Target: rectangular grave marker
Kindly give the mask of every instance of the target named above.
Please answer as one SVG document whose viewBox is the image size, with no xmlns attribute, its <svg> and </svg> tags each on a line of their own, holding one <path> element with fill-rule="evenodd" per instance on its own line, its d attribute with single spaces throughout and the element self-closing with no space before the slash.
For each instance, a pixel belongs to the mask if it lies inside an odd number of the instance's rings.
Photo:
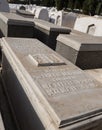
<svg viewBox="0 0 102 130">
<path fill-rule="evenodd" d="M 34 26 L 34 24 L 33 19 L 30 18 L 26 18 L 19 15 L 15 13 L 9 13 L 1 12 L 0 15 L 0 29 L 2 33 L 3 36 L 10 37 L 26 37 L 33 38 Z"/>
<path fill-rule="evenodd" d="M 28 111 L 32 107 L 37 114 L 42 124 L 45 128 L 47 130 L 51 129 L 56 130 L 67 130 L 72 128 L 85 130 L 83 129 L 87 126 L 87 130 L 93 128 L 93 122 L 95 121 L 95 125 L 99 124 L 102 118 L 102 102 L 101 104 L 102 96 L 102 84 L 88 75 L 78 68 L 47 47 L 37 40 L 35 39 L 30 39 L 8 38 L 2 38 L 3 56 L 3 66 L 2 75 L 3 79 L 8 87 L 7 88 L 10 98 L 11 96 L 13 106 L 16 112 L 16 115 L 19 122 L 23 129 L 27 130 L 30 126 L 32 130 L 34 130 L 34 125 L 33 118 L 34 116 L 32 111 Z M 58 57 L 59 61 L 63 62 L 66 64 L 53 66 L 49 64 L 49 65 L 45 66 L 37 66 L 33 64 L 29 60 L 29 53 L 31 57 L 35 58 L 37 65 L 39 64 L 38 60 L 33 56 L 36 55 L 39 57 L 38 54 L 43 57 L 47 56 L 47 59 L 51 54 L 54 55 L 53 61 L 56 61 L 56 57 Z M 29 106 L 29 109 L 25 113 L 21 113 L 23 109 Z M 24 120 L 28 120 L 28 124 L 27 122 L 24 128 L 22 123 Z M 50 62 L 47 60 L 42 60 L 43 65 Z M 22 97 L 21 91 L 24 91 L 23 95 L 27 98 Z M 28 104 L 26 98 L 30 99 Z M 19 105 L 17 105 L 17 100 L 19 100 Z M 30 118 L 28 113 L 32 116 Z M 100 128 L 102 127 L 100 123 Z M 12 83 L 10 82 L 12 79 Z M 20 89 L 18 92 L 18 88 Z M 15 95 L 19 95 L 19 97 Z M 20 116 L 22 117 L 20 120 Z"/>
<path fill-rule="evenodd" d="M 70 35 L 62 35 L 64 34 L 59 35 L 57 39 L 57 43 L 56 52 L 57 52 L 76 65 L 82 69 L 88 69 L 101 68 L 102 66 L 101 57 L 102 59 L 102 38 L 100 37 L 96 37 L 88 35 L 81 34 L 83 35 L 75 34 L 74 33 Z"/>
</svg>

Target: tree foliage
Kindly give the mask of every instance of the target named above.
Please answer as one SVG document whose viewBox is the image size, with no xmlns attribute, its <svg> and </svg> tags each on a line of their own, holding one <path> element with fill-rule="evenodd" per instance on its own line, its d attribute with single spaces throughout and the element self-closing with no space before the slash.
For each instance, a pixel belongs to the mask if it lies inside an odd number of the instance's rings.
<svg viewBox="0 0 102 130">
<path fill-rule="evenodd" d="M 84 14 L 95 15 L 95 12 L 98 2 L 97 0 L 85 0 L 83 4 L 83 12 Z"/>
<path fill-rule="evenodd" d="M 73 9 L 82 9 L 84 14 L 91 15 L 99 14 L 98 15 L 102 12 L 102 0 L 7 0 L 13 3 L 17 3 L 28 4 L 32 4 L 41 5 L 45 6 L 50 7 L 56 6 L 58 10 L 59 10 L 70 8 L 73 12 Z"/>
<path fill-rule="evenodd" d="M 44 6 L 51 7 L 55 6 L 55 0 L 42 0 L 42 5 Z"/>
<path fill-rule="evenodd" d="M 62 0 L 56 0 L 56 4 L 57 10 L 62 10 L 63 8 L 64 1 Z"/>
</svg>

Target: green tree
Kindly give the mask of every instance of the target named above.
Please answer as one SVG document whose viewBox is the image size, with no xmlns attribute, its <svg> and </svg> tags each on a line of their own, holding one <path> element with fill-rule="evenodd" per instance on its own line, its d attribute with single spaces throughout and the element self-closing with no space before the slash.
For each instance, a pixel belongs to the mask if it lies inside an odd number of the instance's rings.
<svg viewBox="0 0 102 130">
<path fill-rule="evenodd" d="M 63 3 L 63 7 L 66 9 L 68 6 L 68 0 L 64 0 Z"/>
<path fill-rule="evenodd" d="M 99 16 L 102 11 L 102 2 L 99 2 L 96 8 L 95 14 L 96 12 L 97 16 L 98 14 Z"/>
<path fill-rule="evenodd" d="M 57 10 L 62 10 L 63 8 L 64 1 L 62 0 L 56 0 L 56 4 Z"/>
<path fill-rule="evenodd" d="M 74 8 L 75 0 L 69 0 L 68 3 L 68 8 L 71 8 L 73 11 Z"/>
<path fill-rule="evenodd" d="M 55 6 L 55 0 L 42 0 L 42 5 L 45 6 L 50 7 Z"/>
<path fill-rule="evenodd" d="M 98 1 L 96 0 L 85 0 L 83 4 L 83 12 L 84 14 L 95 15 L 96 5 L 97 7 Z"/>
<path fill-rule="evenodd" d="M 74 7 L 76 9 L 81 9 L 81 1 L 79 0 L 75 0 Z"/>
</svg>

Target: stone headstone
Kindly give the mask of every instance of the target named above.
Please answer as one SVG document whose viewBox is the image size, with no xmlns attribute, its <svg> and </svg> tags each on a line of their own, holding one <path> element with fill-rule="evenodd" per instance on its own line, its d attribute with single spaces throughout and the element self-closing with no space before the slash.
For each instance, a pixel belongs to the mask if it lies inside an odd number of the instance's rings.
<svg viewBox="0 0 102 130">
<path fill-rule="evenodd" d="M 65 27 L 56 25 L 46 21 L 38 19 L 34 19 L 35 27 L 34 35 L 35 34 L 36 34 L 36 38 L 38 39 L 45 44 L 51 48 L 55 50 L 56 46 L 56 39 L 59 34 L 68 34 L 72 31 L 70 29 Z"/>
<path fill-rule="evenodd" d="M 81 18 L 77 18 L 74 26 L 74 29 L 82 32 L 87 33 L 88 32 L 88 28 L 89 26 L 94 24 L 95 25 L 97 21 L 98 20 L 94 17 L 79 17 Z M 93 33 L 92 35 L 94 35 Z"/>
<path fill-rule="evenodd" d="M 47 21 L 49 21 L 49 19 L 48 10 L 45 8 L 37 8 L 35 14 L 35 18 L 40 19 Z"/>
<path fill-rule="evenodd" d="M 20 16 L 20 15 L 14 13 L 10 13 L 2 12 L 0 14 L 0 29 L 2 33 L 3 36 L 10 37 L 33 37 L 34 27 L 33 17 L 32 19 Z"/>
<path fill-rule="evenodd" d="M 65 26 L 68 27 L 73 28 L 76 20 L 77 16 L 75 13 L 69 12 L 71 13 L 66 13 L 62 11 L 59 11 L 57 14 L 56 20 L 56 24 L 61 26 Z"/>
<path fill-rule="evenodd" d="M 60 130 L 77 129 L 84 130 L 93 129 L 97 130 L 97 127 L 102 128 L 102 102 L 101 104 L 102 98 L 102 84 L 88 75 L 68 61 L 63 58 L 59 55 L 37 40 L 35 39 L 27 39 L 3 38 L 2 44 L 3 50 L 3 64 L 2 77 L 6 85 L 6 88 L 9 96 L 18 122 L 21 129 L 28 130 L 28 129 L 32 130 L 36 129 L 47 130 Z M 43 59 L 43 63 L 50 62 L 47 58 L 52 54 L 65 63 L 65 64 L 56 65 L 54 66 L 50 65 L 44 66 L 35 66 L 37 65 L 32 61 L 36 59 L 34 55 L 38 55 L 41 54 L 39 57 L 41 58 L 43 54 L 44 55 Z M 55 64 L 56 62 L 56 58 L 53 57 L 52 59 Z M 33 60 L 31 60 L 28 54 L 30 54 Z M 35 119 L 39 117 L 40 120 Z"/>
<path fill-rule="evenodd" d="M 6 1 L 8 0 L 0 0 L 0 12 L 9 12 L 10 11 L 8 2 Z"/>
<path fill-rule="evenodd" d="M 85 35 L 86 34 L 79 35 L 81 34 L 72 34 L 70 35 L 59 35 L 57 38 L 57 42 L 56 51 L 63 56 L 79 67 L 83 69 L 84 69 L 101 68 L 102 66 L 101 57 L 102 59 L 102 39 L 101 37 L 97 37 L 91 36 L 87 34 Z"/>
</svg>

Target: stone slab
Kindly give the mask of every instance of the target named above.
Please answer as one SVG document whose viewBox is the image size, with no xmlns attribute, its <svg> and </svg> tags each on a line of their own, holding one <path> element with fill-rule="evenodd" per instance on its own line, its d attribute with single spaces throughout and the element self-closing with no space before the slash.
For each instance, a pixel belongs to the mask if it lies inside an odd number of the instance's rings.
<svg viewBox="0 0 102 130">
<path fill-rule="evenodd" d="M 5 130 L 3 122 L 1 115 L 1 112 L 0 114 L 0 130 Z"/>
<path fill-rule="evenodd" d="M 100 37 L 96 37 L 85 34 L 87 35 L 84 35 L 83 33 L 80 35 L 81 34 L 73 31 L 71 35 L 64 35 L 62 34 L 58 36 L 57 41 L 56 51 L 63 56 L 79 67 L 83 69 L 87 69 L 98 68 L 102 67 L 101 56 L 102 58 L 102 38 Z"/>
<path fill-rule="evenodd" d="M 59 34 L 69 34 L 71 31 L 69 28 L 61 26 L 56 25 L 46 21 L 38 19 L 34 19 L 35 27 L 36 38 L 40 40 L 40 41 L 44 43 L 51 48 L 55 50 L 56 46 L 56 39 Z"/>
<path fill-rule="evenodd" d="M 97 80 L 102 83 L 102 69 L 101 68 L 99 69 L 91 69 L 85 70 L 86 73 L 91 75 L 91 76 Z"/>
<path fill-rule="evenodd" d="M 101 104 L 102 96 L 102 84 L 90 76 L 62 57 L 37 40 L 35 39 L 27 39 L 3 38 L 2 44 L 3 50 L 3 65 L 2 76 L 7 86 L 12 86 L 8 90 L 10 96 L 17 115 L 21 124 L 22 128 L 26 130 L 31 126 L 31 130 L 35 129 L 33 127 L 34 123 L 31 119 L 33 118 L 33 113 L 27 107 L 26 113 L 22 113 L 21 109 L 25 111 L 24 108 L 27 100 L 20 98 L 20 96 L 24 98 L 21 93 L 23 88 L 23 94 L 26 95 L 29 100 L 31 105 L 37 114 L 44 127 L 43 129 L 50 130 L 48 129 L 58 130 L 62 130 L 75 129 L 79 130 L 79 128 L 83 130 L 87 128 L 87 130 L 93 128 L 94 125 L 93 122 L 97 122 L 98 125 L 102 118 L 102 102 Z M 36 54 L 42 54 L 48 55 L 52 54 L 52 53 L 64 61 L 65 65 L 47 66 L 38 66 L 34 65 L 32 61 L 29 63 L 29 54 L 32 56 Z M 28 122 L 23 125 L 22 123 L 27 118 Z M 19 103 L 15 102 L 19 99 Z M 22 116 L 21 121 L 19 116 Z M 30 120 L 29 119 L 29 114 L 30 112 Z M 18 92 L 18 88 L 20 89 Z M 25 129 L 24 127 L 25 124 Z"/>
<path fill-rule="evenodd" d="M 34 24 L 33 19 L 29 18 L 26 18 L 16 14 L 17 13 L 7 13 L 3 12 L 1 13 L 0 14 L 0 29 L 3 35 L 3 36 L 14 37 L 33 37 L 34 28 Z"/>
</svg>

